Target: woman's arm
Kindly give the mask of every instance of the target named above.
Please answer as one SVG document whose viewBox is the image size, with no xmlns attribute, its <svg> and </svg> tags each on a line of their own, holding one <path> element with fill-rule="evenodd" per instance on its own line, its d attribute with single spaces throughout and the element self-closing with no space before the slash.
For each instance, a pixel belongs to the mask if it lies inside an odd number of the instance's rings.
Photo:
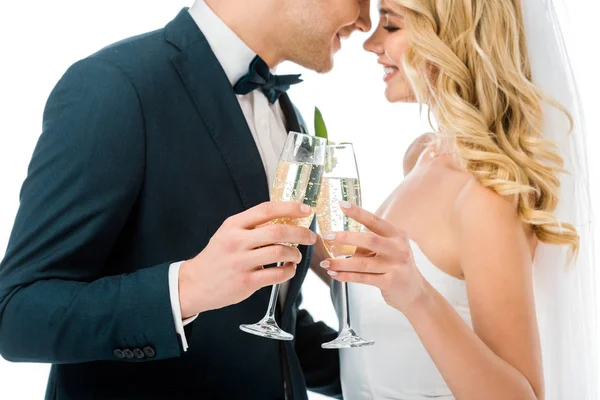
<svg viewBox="0 0 600 400">
<path fill-rule="evenodd" d="M 532 256 L 528 239 L 521 222 L 511 203 L 489 190 L 470 183 L 456 202 L 455 227 L 456 244 L 462 271 L 465 277 L 473 326 L 472 331 L 438 292 L 429 289 L 421 302 L 406 314 L 457 399 L 544 399 L 541 351 L 534 302 L 532 275 Z"/>
<path fill-rule="evenodd" d="M 353 233 L 336 233 L 335 243 L 353 244 L 372 250 L 377 254 L 371 258 L 343 260 L 330 260 L 329 272 L 336 280 L 370 284 L 380 288 L 386 301 L 406 315 L 453 393 L 458 400 L 543 399 L 543 383 L 540 346 L 536 322 L 531 275 L 531 255 L 527 238 L 512 205 L 487 189 L 476 187 L 476 193 L 466 193 L 458 202 L 456 217 L 456 237 L 461 266 L 466 279 L 473 324 L 473 331 L 438 292 L 426 282 L 415 266 L 406 236 L 387 222 L 357 207 L 353 207 L 345 212 L 369 228 L 373 232 Z"/>
</svg>

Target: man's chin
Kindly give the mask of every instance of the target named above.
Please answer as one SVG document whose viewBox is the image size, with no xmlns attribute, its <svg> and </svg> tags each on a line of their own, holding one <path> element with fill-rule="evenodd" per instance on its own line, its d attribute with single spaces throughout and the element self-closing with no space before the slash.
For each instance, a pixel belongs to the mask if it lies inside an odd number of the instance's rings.
<svg viewBox="0 0 600 400">
<path fill-rule="evenodd" d="M 320 74 L 329 73 L 333 68 L 334 64 L 333 57 L 333 53 L 328 57 L 323 57 L 319 59 L 314 59 L 311 66 L 305 66 L 308 68 Z"/>
<path fill-rule="evenodd" d="M 320 48 L 325 51 L 315 52 L 305 51 L 307 52 L 299 53 L 294 57 L 288 59 L 288 60 L 309 70 L 319 73 L 326 73 L 331 71 L 334 64 L 333 60 L 334 52 L 331 47 L 325 49 L 321 46 Z M 316 48 L 317 46 L 312 47 Z"/>
<path fill-rule="evenodd" d="M 323 74 L 331 72 L 334 66 L 333 60 L 326 65 L 324 65 L 320 68 L 316 69 L 316 72 L 320 74 Z"/>
</svg>

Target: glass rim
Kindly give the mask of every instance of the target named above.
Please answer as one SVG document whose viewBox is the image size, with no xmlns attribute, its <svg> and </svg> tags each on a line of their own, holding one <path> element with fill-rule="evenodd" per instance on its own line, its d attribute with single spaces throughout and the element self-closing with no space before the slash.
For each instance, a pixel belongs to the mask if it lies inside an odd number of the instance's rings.
<svg viewBox="0 0 600 400">
<path fill-rule="evenodd" d="M 349 147 L 353 149 L 353 144 L 351 143 L 340 143 L 338 144 L 327 144 L 326 147 L 329 148 L 345 148 Z"/>
<path fill-rule="evenodd" d="M 315 140 L 326 142 L 324 143 L 327 144 L 327 139 L 323 138 L 317 136 L 304 133 L 295 131 L 289 131 L 288 134 L 295 134 L 293 135 L 309 138 Z"/>
</svg>

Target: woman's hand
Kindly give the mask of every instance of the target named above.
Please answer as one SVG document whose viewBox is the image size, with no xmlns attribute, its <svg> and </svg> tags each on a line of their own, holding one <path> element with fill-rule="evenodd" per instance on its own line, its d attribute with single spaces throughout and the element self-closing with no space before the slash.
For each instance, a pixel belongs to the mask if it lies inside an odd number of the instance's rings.
<svg viewBox="0 0 600 400">
<path fill-rule="evenodd" d="M 311 264 L 310 268 L 328 287 L 331 282 L 331 278 L 324 269 L 319 266 L 321 262 L 329 257 L 328 253 L 324 245 L 322 237 L 319 235 L 317 235 L 317 241 L 314 246 L 313 255 L 311 260 Z"/>
<path fill-rule="evenodd" d="M 325 268 L 333 279 L 343 282 L 349 282 L 360 283 L 375 286 L 379 288 L 387 304 L 405 313 L 425 297 L 427 282 L 416 267 L 406 233 L 396 228 L 388 222 L 357 206 L 344 203 L 341 208 L 346 215 L 364 225 L 369 230 L 365 232 L 336 232 L 323 235 L 323 239 L 332 243 L 357 246 L 358 249 L 354 257 L 347 259 L 327 259 L 321 262 L 321 267 Z"/>
</svg>

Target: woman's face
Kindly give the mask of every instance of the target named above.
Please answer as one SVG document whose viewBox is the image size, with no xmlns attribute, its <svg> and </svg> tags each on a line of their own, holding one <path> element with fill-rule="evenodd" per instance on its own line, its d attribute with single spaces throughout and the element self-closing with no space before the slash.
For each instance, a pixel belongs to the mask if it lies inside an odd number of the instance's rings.
<svg viewBox="0 0 600 400">
<path fill-rule="evenodd" d="M 384 80 L 386 84 L 385 96 L 389 102 L 416 102 L 414 92 L 405 74 L 402 64 L 403 57 L 408 45 L 405 35 L 405 30 L 404 17 L 402 16 L 400 7 L 391 0 L 381 0 L 380 5 L 380 20 L 378 26 L 370 38 L 364 43 L 364 49 L 377 55 L 378 57 L 378 63 L 382 65 L 384 69 Z"/>
</svg>

